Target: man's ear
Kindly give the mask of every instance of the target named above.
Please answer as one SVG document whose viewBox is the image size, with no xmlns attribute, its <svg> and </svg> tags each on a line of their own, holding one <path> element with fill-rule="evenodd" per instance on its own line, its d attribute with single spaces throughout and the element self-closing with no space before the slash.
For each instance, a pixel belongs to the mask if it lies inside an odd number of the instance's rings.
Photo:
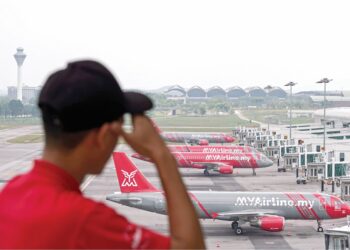
<svg viewBox="0 0 350 250">
<path fill-rule="evenodd" d="M 123 122 L 121 119 L 120 121 L 116 121 L 109 123 L 110 127 L 110 132 L 114 134 L 115 136 L 119 136 L 122 132 L 122 128 Z"/>
</svg>

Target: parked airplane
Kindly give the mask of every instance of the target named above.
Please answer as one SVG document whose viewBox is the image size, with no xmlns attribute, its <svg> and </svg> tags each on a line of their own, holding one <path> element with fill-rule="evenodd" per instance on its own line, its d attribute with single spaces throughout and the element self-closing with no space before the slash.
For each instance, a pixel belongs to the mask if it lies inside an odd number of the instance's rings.
<svg viewBox="0 0 350 250">
<path fill-rule="evenodd" d="M 318 226 L 317 231 L 322 232 L 321 220 L 343 218 L 350 214 L 350 207 L 337 197 L 325 194 L 316 193 L 282 192 L 238 192 L 216 191 L 190 191 L 189 194 L 197 211 L 199 218 L 218 220 L 232 221 L 231 227 L 237 235 L 244 233 L 240 225 L 247 223 L 251 226 L 259 228 L 266 231 L 274 232 L 283 231 L 285 224 L 285 220 L 316 220 Z M 166 214 L 166 202 L 163 192 L 154 187 L 144 176 L 128 157 L 123 152 L 114 152 L 113 157 L 121 192 L 116 192 L 107 196 L 106 199 L 120 204 L 160 214 Z"/>
<path fill-rule="evenodd" d="M 154 123 L 153 124 L 154 126 L 157 130 L 164 141 L 178 143 L 185 143 L 201 145 L 209 145 L 209 143 L 232 143 L 236 140 L 235 139 L 234 137 L 228 134 L 222 133 L 204 133 L 182 132 L 165 132 L 161 131 L 159 127 Z"/>
<path fill-rule="evenodd" d="M 189 168 L 204 169 L 204 175 L 209 176 L 210 172 L 208 171 L 213 171 L 218 172 L 221 174 L 233 174 L 233 168 L 249 168 L 253 169 L 253 175 L 256 175 L 255 170 L 257 168 L 262 168 L 272 166 L 273 162 L 264 155 L 258 152 L 246 153 L 213 153 L 191 152 L 172 152 L 172 153 L 176 159 L 180 168 Z M 138 159 L 151 162 L 150 159 L 139 154 L 135 153 L 131 157 Z"/>
<path fill-rule="evenodd" d="M 232 145 L 232 146 L 215 145 L 201 146 L 178 145 L 177 145 L 168 145 L 168 148 L 173 152 L 189 152 L 210 153 L 260 153 L 255 148 L 247 146 Z"/>
</svg>

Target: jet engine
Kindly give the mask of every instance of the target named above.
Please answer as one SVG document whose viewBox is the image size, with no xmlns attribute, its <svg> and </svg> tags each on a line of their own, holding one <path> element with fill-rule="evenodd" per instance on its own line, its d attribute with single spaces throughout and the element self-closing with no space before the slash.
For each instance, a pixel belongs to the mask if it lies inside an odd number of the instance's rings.
<svg viewBox="0 0 350 250">
<path fill-rule="evenodd" d="M 232 174 L 233 172 L 233 167 L 229 165 L 221 165 L 223 166 L 219 166 L 217 171 L 221 174 Z"/>
<path fill-rule="evenodd" d="M 209 144 L 208 140 L 203 139 L 199 139 L 201 140 L 198 140 L 197 144 L 201 146 L 205 146 L 209 145 Z"/>
<path fill-rule="evenodd" d="M 254 227 L 257 227 L 263 230 L 271 232 L 278 232 L 283 230 L 284 229 L 285 221 L 284 217 L 278 216 L 260 216 L 255 220 L 250 222 L 250 225 Z"/>
</svg>

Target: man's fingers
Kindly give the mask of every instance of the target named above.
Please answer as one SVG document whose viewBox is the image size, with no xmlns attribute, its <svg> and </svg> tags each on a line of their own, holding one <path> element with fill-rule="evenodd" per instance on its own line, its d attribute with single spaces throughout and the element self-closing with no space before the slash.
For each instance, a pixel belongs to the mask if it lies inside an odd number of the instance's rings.
<svg viewBox="0 0 350 250">
<path fill-rule="evenodd" d="M 149 129 L 153 129 L 153 125 L 149 117 L 145 115 L 133 115 L 132 119 L 133 121 L 134 129 L 138 128 Z"/>
<path fill-rule="evenodd" d="M 144 115 L 136 114 L 138 115 L 133 115 L 132 118 L 132 122 L 134 126 L 134 128 L 138 126 L 145 118 L 145 117 Z"/>
<path fill-rule="evenodd" d="M 134 135 L 133 133 L 129 133 L 127 132 L 123 129 L 121 129 L 121 134 L 125 141 L 126 141 L 134 150 L 137 145 L 138 141 L 136 140 L 138 140 Z"/>
<path fill-rule="evenodd" d="M 121 134 L 120 132 L 121 135 L 128 144 L 130 144 L 129 141 L 133 139 L 130 138 L 132 137 L 131 134 L 127 133 L 122 127 L 121 130 Z"/>
<path fill-rule="evenodd" d="M 123 130 L 122 130 L 121 134 L 124 139 L 131 148 L 136 152 L 143 155 L 149 155 L 145 152 L 147 152 L 142 144 L 143 143 L 140 143 L 138 138 L 137 138 L 132 134 L 128 133 Z"/>
</svg>

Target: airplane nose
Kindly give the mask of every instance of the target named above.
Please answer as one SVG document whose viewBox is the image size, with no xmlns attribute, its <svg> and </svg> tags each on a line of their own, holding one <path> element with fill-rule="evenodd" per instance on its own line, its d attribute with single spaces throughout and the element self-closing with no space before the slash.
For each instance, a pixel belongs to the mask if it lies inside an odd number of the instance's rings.
<svg viewBox="0 0 350 250">
<path fill-rule="evenodd" d="M 228 136 L 225 138 L 226 142 L 232 143 L 233 141 L 234 143 L 234 138 L 230 136 Z"/>
<path fill-rule="evenodd" d="M 347 204 L 346 203 L 346 208 L 345 208 L 347 216 L 349 216 L 350 214 L 350 206 Z"/>
<path fill-rule="evenodd" d="M 267 156 L 262 156 L 260 160 L 258 160 L 259 167 L 263 168 L 272 166 L 273 165 L 273 161 L 266 157 Z"/>
<path fill-rule="evenodd" d="M 273 161 L 272 160 L 267 158 L 266 160 L 266 164 L 267 166 L 266 167 L 272 166 L 273 165 Z"/>
</svg>

